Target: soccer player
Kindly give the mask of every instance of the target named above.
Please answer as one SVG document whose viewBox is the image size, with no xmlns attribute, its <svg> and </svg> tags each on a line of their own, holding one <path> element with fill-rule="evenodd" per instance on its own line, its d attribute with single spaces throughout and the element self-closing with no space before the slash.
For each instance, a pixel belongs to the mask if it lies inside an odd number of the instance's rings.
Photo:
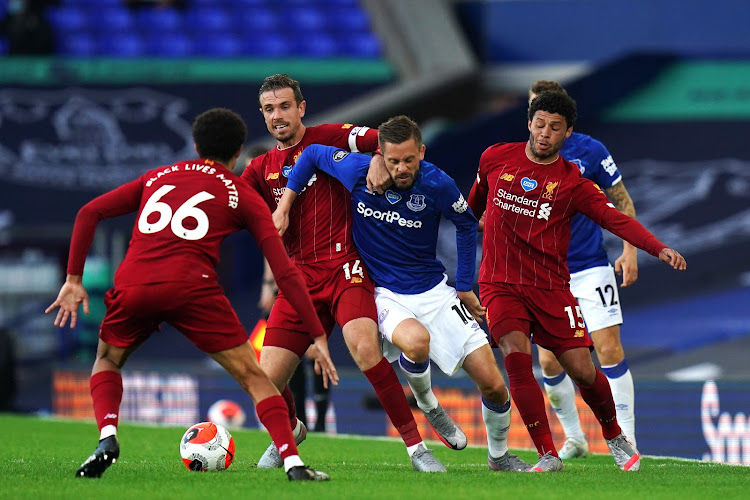
<svg viewBox="0 0 750 500">
<path fill-rule="evenodd" d="M 99 343 L 90 381 L 94 410 L 101 437 L 98 447 L 76 472 L 76 477 L 99 477 L 120 457 L 117 436 L 118 416 L 123 392 L 121 369 L 130 355 L 164 322 L 171 324 L 201 350 L 218 362 L 253 398 L 259 418 L 281 450 L 285 469 L 289 480 L 327 480 L 328 476 L 305 466 L 300 458 L 289 426 L 285 401 L 256 360 L 246 332 L 218 283 L 215 267 L 218 262 L 220 242 L 230 234 L 246 228 L 252 233 L 269 262 L 280 285 L 307 325 L 319 353 L 318 363 L 330 381 L 337 384 L 338 376 L 328 353 L 327 340 L 301 276 L 288 258 L 263 200 L 231 172 L 245 140 L 247 129 L 241 117 L 228 109 L 216 108 L 202 113 L 195 119 L 192 130 L 196 151 L 200 158 L 157 168 L 122 186 L 96 198 L 84 206 L 76 217 L 70 248 L 66 281 L 55 300 L 45 312 L 59 308 L 54 325 L 75 327 L 79 303 L 89 313 L 88 296 L 81 282 L 85 259 L 99 221 L 128 213 L 139 212 L 128 250 L 114 277 L 114 286 L 105 296 L 107 311 L 101 325 Z"/>
<path fill-rule="evenodd" d="M 622 286 L 626 287 L 637 281 L 637 248 L 623 239 L 623 252 L 611 267 L 604 245 L 601 228 L 583 214 L 576 214 L 571 223 L 571 236 L 567 259 L 570 276 L 570 289 L 580 306 L 586 326 L 593 341 L 602 370 L 610 385 L 616 409 L 618 422 L 627 438 L 636 447 L 634 407 L 634 389 L 633 380 L 620 339 L 620 326 L 623 320 L 615 272 L 622 274 Z M 564 142 L 559 153 L 562 157 L 578 166 L 582 175 L 599 185 L 618 210 L 635 219 L 635 208 L 612 156 L 601 142 L 585 134 L 573 132 Z M 542 369 L 545 390 L 565 433 L 566 440 L 559 452 L 560 459 L 584 457 L 588 454 L 588 444 L 582 429 L 575 401 L 575 387 L 553 354 L 544 348 L 539 348 L 539 359 Z M 566 92 L 558 82 L 540 79 L 529 88 L 529 103 L 542 92 L 552 90 Z"/>
<path fill-rule="evenodd" d="M 382 195 L 372 196 L 366 182 L 371 158 L 360 154 L 350 154 L 338 148 L 316 145 L 308 146 L 290 173 L 287 189 L 273 215 L 276 226 L 283 232 L 288 226 L 288 215 L 292 202 L 315 173 L 315 167 L 339 179 L 352 193 L 354 241 L 376 285 L 375 294 L 380 330 L 387 341 L 386 345 L 394 345 L 401 351 L 395 354 L 421 410 L 427 416 L 441 407 L 431 388 L 430 357 L 449 377 L 462 367 L 475 382 L 482 395 L 481 411 L 486 425 L 489 450 L 488 463 L 491 470 L 526 471 L 532 467 L 507 451 L 507 436 L 510 424 L 510 396 L 485 334 L 475 319 L 484 316 L 484 310 L 472 289 L 476 254 L 476 220 L 452 178 L 434 165 L 423 160 L 425 150 L 418 124 L 402 114 L 379 125 L 379 143 L 393 186 Z M 455 289 L 447 285 L 446 269 L 436 257 L 438 230 L 442 216 L 448 219 L 456 226 L 458 260 Z"/>
<path fill-rule="evenodd" d="M 413 466 L 416 470 L 428 472 L 445 472 L 445 468 L 424 445 L 398 378 L 380 348 L 373 284 L 352 241 L 351 229 L 350 194 L 340 182 L 327 174 L 321 173 L 311 180 L 290 215 L 291 223 L 284 237 L 286 248 L 292 260 L 302 272 L 320 320 L 329 336 L 335 322 L 342 327 L 343 336 L 354 360 L 372 385 L 381 404 L 406 445 Z M 361 151 L 372 152 L 377 149 L 377 130 L 348 124 L 329 124 L 307 127 L 301 123 L 307 108 L 298 82 L 283 73 L 267 77 L 259 89 L 260 109 L 270 133 L 278 141 L 275 148 L 251 161 L 242 176 L 252 188 L 263 195 L 269 207 L 274 210 L 284 191 L 289 173 L 305 148 L 314 143 L 330 145 L 356 152 Z M 289 410 L 289 420 L 298 445 L 306 437 L 306 428 L 297 417 L 292 395 L 287 385 L 294 371 L 310 344 L 307 324 L 292 305 L 289 295 L 281 290 L 269 316 L 261 357 L 261 365 L 285 397 Z M 258 462 L 258 467 L 278 467 L 282 465 L 277 448 L 271 443 Z"/>
<path fill-rule="evenodd" d="M 606 378 L 594 365 L 590 355 L 591 342 L 578 304 L 569 289 L 569 273 L 566 261 L 571 220 L 576 213 L 582 213 L 603 227 L 679 270 L 686 269 L 686 262 L 680 254 L 662 243 L 639 223 L 616 209 L 595 183 L 582 177 L 577 166 L 558 155 L 564 141 L 572 132 L 577 113 L 575 101 L 564 93 L 551 91 L 543 93 L 531 102 L 528 112 L 529 140 L 525 143 L 499 143 L 488 148 L 481 156 L 477 177 L 470 194 L 468 202 L 474 213 L 481 216 L 487 210 L 484 224 L 483 253 L 479 274 L 480 296 L 486 308 L 491 338 L 502 349 L 512 395 L 540 456 L 539 462 L 531 469 L 539 472 L 562 470 L 563 466 L 552 440 L 541 391 L 533 375 L 530 339 L 553 352 L 564 369 L 577 385 L 583 398 L 601 424 L 603 435 L 618 467 L 629 472 L 640 469 L 640 454 L 623 434 L 618 424 L 612 394 Z"/>
</svg>

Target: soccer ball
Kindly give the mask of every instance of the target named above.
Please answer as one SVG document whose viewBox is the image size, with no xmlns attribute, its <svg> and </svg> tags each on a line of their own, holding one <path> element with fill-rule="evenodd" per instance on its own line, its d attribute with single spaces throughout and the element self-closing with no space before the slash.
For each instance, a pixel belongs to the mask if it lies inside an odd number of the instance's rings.
<svg viewBox="0 0 750 500">
<path fill-rule="evenodd" d="M 227 469 L 233 461 L 235 452 L 235 443 L 228 431 L 220 425 L 209 422 L 204 422 L 192 426 L 185 433 L 180 442 L 180 451 L 183 463 L 192 471 L 221 471 Z"/>
<path fill-rule="evenodd" d="M 223 399 L 217 401 L 210 406 L 208 412 L 208 419 L 209 421 L 229 429 L 237 429 L 242 428 L 246 417 L 245 413 L 241 406 L 235 402 L 230 400 Z"/>
</svg>

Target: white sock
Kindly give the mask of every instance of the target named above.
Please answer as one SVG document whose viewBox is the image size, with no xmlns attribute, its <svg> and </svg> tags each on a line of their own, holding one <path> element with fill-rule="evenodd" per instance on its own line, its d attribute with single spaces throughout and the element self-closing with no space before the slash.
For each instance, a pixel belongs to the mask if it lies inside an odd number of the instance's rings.
<svg viewBox="0 0 750 500">
<path fill-rule="evenodd" d="M 497 405 L 482 398 L 482 414 L 486 429 L 488 445 L 488 450 L 491 457 L 498 458 L 504 455 L 508 450 L 507 441 L 511 420 L 511 415 L 510 400 L 504 405 Z M 487 407 L 492 405 L 492 408 Z M 505 411 L 500 410 L 505 409 Z"/>
<path fill-rule="evenodd" d="M 635 430 L 634 401 L 634 385 L 632 375 L 624 359 L 620 364 L 612 366 L 602 366 L 602 370 L 606 375 L 610 385 L 616 409 L 617 420 L 623 432 L 628 439 L 634 446 L 636 445 Z M 619 375 L 612 378 L 609 375 Z"/>
<path fill-rule="evenodd" d="M 585 441 L 585 435 L 582 429 L 575 401 L 575 385 L 564 371 L 561 375 L 549 378 L 544 375 L 544 386 L 550 402 L 563 428 L 566 438 L 571 438 L 581 441 Z"/>
<path fill-rule="evenodd" d="M 431 388 L 431 372 L 429 359 L 423 363 L 415 363 L 401 353 L 399 360 L 399 365 L 412 391 L 418 406 L 423 412 L 428 412 L 438 407 L 438 401 Z"/>
<path fill-rule="evenodd" d="M 117 432 L 117 427 L 113 425 L 106 425 L 101 429 L 100 434 L 100 440 L 104 439 L 110 436 L 116 436 Z"/>
<path fill-rule="evenodd" d="M 305 466 L 299 455 L 292 455 L 284 458 L 284 468 L 285 472 L 294 467 L 301 466 Z"/>
<path fill-rule="evenodd" d="M 410 457 L 415 453 L 420 445 L 424 446 L 426 448 L 423 441 L 421 441 L 415 445 L 409 446 L 407 446 L 407 452 Z"/>
</svg>

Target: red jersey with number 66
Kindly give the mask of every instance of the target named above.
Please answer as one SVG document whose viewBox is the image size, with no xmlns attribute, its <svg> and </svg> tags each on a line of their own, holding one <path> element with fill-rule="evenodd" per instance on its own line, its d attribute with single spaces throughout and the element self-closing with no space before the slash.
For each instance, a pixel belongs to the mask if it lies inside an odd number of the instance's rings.
<svg viewBox="0 0 750 500">
<path fill-rule="evenodd" d="M 321 171 L 317 171 L 306 188 L 300 194 L 289 213 L 289 226 L 283 237 L 284 242 L 290 257 L 296 264 L 308 264 L 337 259 L 356 251 L 352 238 L 351 196 L 348 190 L 336 179 Z M 349 124 L 325 124 L 306 127 L 303 137 L 297 144 L 283 149 L 275 148 L 252 160 L 243 173 L 242 178 L 248 181 L 251 187 L 262 194 L 271 210 L 275 210 L 286 186 L 288 175 L 305 148 L 311 144 L 320 144 L 339 148 L 354 152 L 374 152 L 378 144 L 377 129 Z"/>
<path fill-rule="evenodd" d="M 82 274 L 86 253 L 93 237 L 97 221 L 104 219 L 139 211 L 127 253 L 115 276 L 115 286 L 180 281 L 215 280 L 221 242 L 230 234 L 246 228 L 250 230 L 259 244 L 267 238 L 277 237 L 268 209 L 261 198 L 225 167 L 208 160 L 197 159 L 158 168 L 93 200 L 81 210 L 74 230 L 68 267 L 68 274 Z M 265 213 L 265 217 L 259 217 L 260 212 Z"/>
</svg>

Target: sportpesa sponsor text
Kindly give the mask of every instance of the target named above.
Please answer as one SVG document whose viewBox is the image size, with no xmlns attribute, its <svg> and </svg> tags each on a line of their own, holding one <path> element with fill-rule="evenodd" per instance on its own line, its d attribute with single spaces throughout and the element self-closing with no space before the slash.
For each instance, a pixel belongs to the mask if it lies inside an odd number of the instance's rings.
<svg viewBox="0 0 750 500">
<path fill-rule="evenodd" d="M 357 213 L 361 214 L 364 218 L 373 217 L 374 219 L 390 223 L 395 223 L 401 226 L 411 228 L 422 228 L 422 221 L 418 220 L 406 219 L 400 216 L 398 212 L 393 210 L 385 211 L 375 210 L 366 206 L 363 202 L 357 202 Z"/>
</svg>

